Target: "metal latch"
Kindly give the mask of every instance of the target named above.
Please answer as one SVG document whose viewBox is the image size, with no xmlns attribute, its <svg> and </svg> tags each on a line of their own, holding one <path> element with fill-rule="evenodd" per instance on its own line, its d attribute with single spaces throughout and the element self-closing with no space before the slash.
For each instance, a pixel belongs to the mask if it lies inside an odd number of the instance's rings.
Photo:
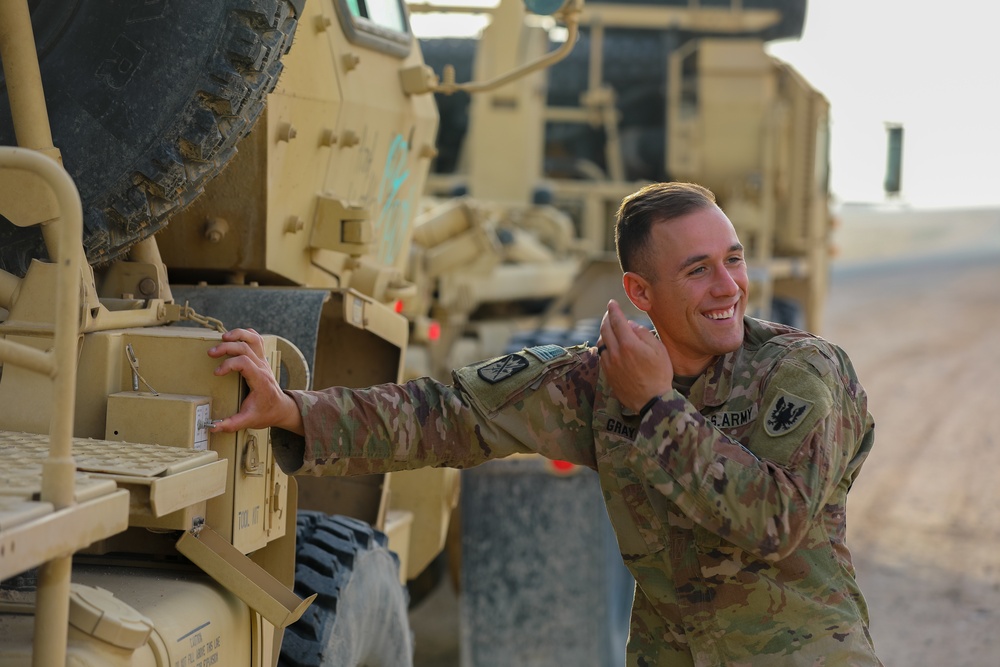
<svg viewBox="0 0 1000 667">
<path fill-rule="evenodd" d="M 242 459 L 243 472 L 249 476 L 263 476 L 263 467 L 260 458 L 256 435 L 248 435 L 244 447 Z"/>
<path fill-rule="evenodd" d="M 374 228 L 367 209 L 324 195 L 317 197 L 316 213 L 310 239 L 310 246 L 314 248 L 332 250 L 356 257 L 371 253 L 374 234 Z"/>
</svg>

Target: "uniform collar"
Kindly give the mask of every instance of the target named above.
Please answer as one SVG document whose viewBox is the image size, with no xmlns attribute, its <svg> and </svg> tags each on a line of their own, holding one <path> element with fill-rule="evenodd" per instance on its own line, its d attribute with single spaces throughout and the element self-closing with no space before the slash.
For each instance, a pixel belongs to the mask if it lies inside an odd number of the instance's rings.
<svg viewBox="0 0 1000 667">
<path fill-rule="evenodd" d="M 718 407 L 727 401 L 730 397 L 733 385 L 732 377 L 735 368 L 746 353 L 746 345 L 750 335 L 750 330 L 753 324 L 750 318 L 744 318 L 744 342 L 739 348 L 725 355 L 716 358 L 712 363 L 693 385 L 688 400 L 700 410 L 704 407 Z"/>
<path fill-rule="evenodd" d="M 747 345 L 754 322 L 751 318 L 744 317 L 744 342 L 739 348 L 715 359 L 702 375 L 697 379 L 691 389 L 688 399 L 698 410 L 707 407 L 719 407 L 729 399 L 733 384 L 732 378 L 734 369 L 747 352 Z M 628 416 L 634 414 L 615 399 L 607 382 L 603 368 L 599 367 L 597 392 L 606 402 L 603 408 Z"/>
<path fill-rule="evenodd" d="M 698 408 L 707 407 L 716 407 L 723 404 L 729 398 L 732 387 L 732 371 L 743 348 L 742 346 L 735 351 L 717 358 L 713 363 L 694 384 L 691 391 L 690 401 Z"/>
</svg>

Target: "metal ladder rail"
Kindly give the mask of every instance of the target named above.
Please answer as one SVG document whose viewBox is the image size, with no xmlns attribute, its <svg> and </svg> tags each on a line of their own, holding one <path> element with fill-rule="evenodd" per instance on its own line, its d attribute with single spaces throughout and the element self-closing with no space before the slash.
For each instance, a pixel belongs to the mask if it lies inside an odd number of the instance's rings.
<svg viewBox="0 0 1000 667">
<path fill-rule="evenodd" d="M 29 170 L 44 178 L 55 194 L 63 217 L 60 223 L 60 248 L 54 343 L 53 348 L 44 352 L 17 342 L 0 339 L 0 359 L 48 375 L 53 381 L 53 401 L 60 408 L 54 410 L 50 425 L 50 454 L 43 465 L 41 500 L 51 503 L 57 511 L 73 504 L 75 464 L 72 455 L 72 432 L 75 409 L 76 357 L 77 353 L 81 282 L 80 254 L 73 250 L 82 237 L 82 207 L 75 185 L 64 169 L 51 159 L 31 149 L 0 147 L 0 166 Z M 72 557 L 71 553 L 45 563 L 40 569 L 37 594 L 33 662 L 36 666 L 65 664 L 69 599 L 70 572 Z"/>
<path fill-rule="evenodd" d="M 5 339 L 0 341 L 0 359 L 48 375 L 53 381 L 53 400 L 57 406 L 50 423 L 50 446 L 48 458 L 43 465 L 41 498 L 59 510 L 73 505 L 75 465 L 72 456 L 72 433 L 75 410 L 76 362 L 80 320 L 82 252 L 82 206 L 77 188 L 68 174 L 54 159 L 30 148 L 0 147 L 0 166 L 30 171 L 41 177 L 54 192 L 61 218 L 57 222 L 49 221 L 43 229 L 51 254 L 58 262 L 54 347 L 45 352 Z M 0 39 L 9 89 L 19 85 L 18 93 L 27 99 L 26 106 L 11 109 L 20 142 L 54 156 L 59 154 L 52 146 L 47 115 L 39 116 L 32 104 L 44 103 L 27 2 L 5 1 L 0 6 Z M 65 664 L 66 658 L 72 552 L 45 562 L 39 569 L 32 664 L 37 667 Z"/>
<path fill-rule="evenodd" d="M 73 461 L 73 419 L 76 397 L 76 353 L 79 324 L 83 214 L 80 196 L 72 179 L 56 161 L 34 150 L 6 147 L 0 153 L 0 164 L 33 171 L 48 183 L 56 197 L 61 217 L 59 225 L 47 224 L 42 228 L 51 254 L 58 261 L 54 345 L 50 351 L 43 352 L 5 340 L 0 348 L 0 358 L 49 375 L 53 382 L 53 400 L 62 408 L 53 411 L 49 429 L 49 456 L 42 468 L 42 501 L 51 502 L 56 511 L 73 504 L 75 465 Z M 41 110 L 45 104 L 27 1 L 0 3 L 0 39 L 16 132 L 21 134 L 20 143 L 42 150 L 58 159 L 58 151 L 53 147 L 47 114 L 33 113 L 33 106 L 41 99 Z M 73 553 L 48 561 L 40 567 L 36 600 L 32 665 L 65 665 L 69 612 L 69 590 Z M 16 101 L 13 87 L 17 87 L 23 97 Z M 58 233 L 58 243 L 52 243 L 53 232 Z"/>
</svg>

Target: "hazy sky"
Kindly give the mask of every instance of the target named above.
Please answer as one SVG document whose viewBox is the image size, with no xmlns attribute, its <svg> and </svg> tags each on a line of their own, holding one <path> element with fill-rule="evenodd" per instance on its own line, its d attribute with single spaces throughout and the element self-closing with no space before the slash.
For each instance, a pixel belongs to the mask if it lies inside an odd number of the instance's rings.
<svg viewBox="0 0 1000 667">
<path fill-rule="evenodd" d="M 771 44 L 769 52 L 796 67 L 831 102 L 832 128 L 832 188 L 839 201 L 884 201 L 882 186 L 886 162 L 886 121 L 904 124 L 902 200 L 916 207 L 1000 205 L 1000 5 L 992 0 L 949 0 L 945 2 L 920 2 L 916 0 L 810 0 L 804 34 L 800 41 Z"/>
</svg>

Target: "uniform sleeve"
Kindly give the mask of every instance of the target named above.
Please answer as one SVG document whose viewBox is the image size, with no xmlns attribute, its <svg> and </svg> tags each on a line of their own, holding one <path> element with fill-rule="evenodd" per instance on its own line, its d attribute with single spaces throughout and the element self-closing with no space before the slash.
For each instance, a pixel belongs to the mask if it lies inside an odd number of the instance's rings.
<svg viewBox="0 0 1000 667">
<path fill-rule="evenodd" d="M 860 443 L 871 436 L 871 423 L 863 391 L 844 374 L 837 371 L 837 360 L 816 350 L 797 350 L 778 362 L 763 388 L 757 422 L 745 445 L 730 438 L 714 427 L 680 393 L 673 391 L 654 403 L 641 422 L 635 449 L 635 464 L 643 471 L 649 484 L 672 501 L 696 523 L 748 552 L 769 560 L 780 560 L 793 552 L 819 516 L 832 493 L 854 473 Z"/>
<path fill-rule="evenodd" d="M 503 357 L 456 371 L 454 387 L 424 377 L 401 385 L 387 384 L 360 390 L 339 387 L 317 392 L 288 392 L 299 406 L 305 429 L 303 465 L 294 474 L 330 475 L 387 472 L 431 466 L 465 468 L 517 453 L 566 454 L 565 448 L 551 444 L 559 439 L 541 430 L 552 424 L 554 387 L 580 367 L 578 356 L 568 353 L 559 359 L 546 361 L 519 354 L 523 361 L 507 368 L 518 368 L 517 372 L 493 382 L 482 379 L 496 377 L 478 370 L 499 362 Z M 581 462 L 581 456 L 569 456 L 576 462 Z"/>
</svg>

